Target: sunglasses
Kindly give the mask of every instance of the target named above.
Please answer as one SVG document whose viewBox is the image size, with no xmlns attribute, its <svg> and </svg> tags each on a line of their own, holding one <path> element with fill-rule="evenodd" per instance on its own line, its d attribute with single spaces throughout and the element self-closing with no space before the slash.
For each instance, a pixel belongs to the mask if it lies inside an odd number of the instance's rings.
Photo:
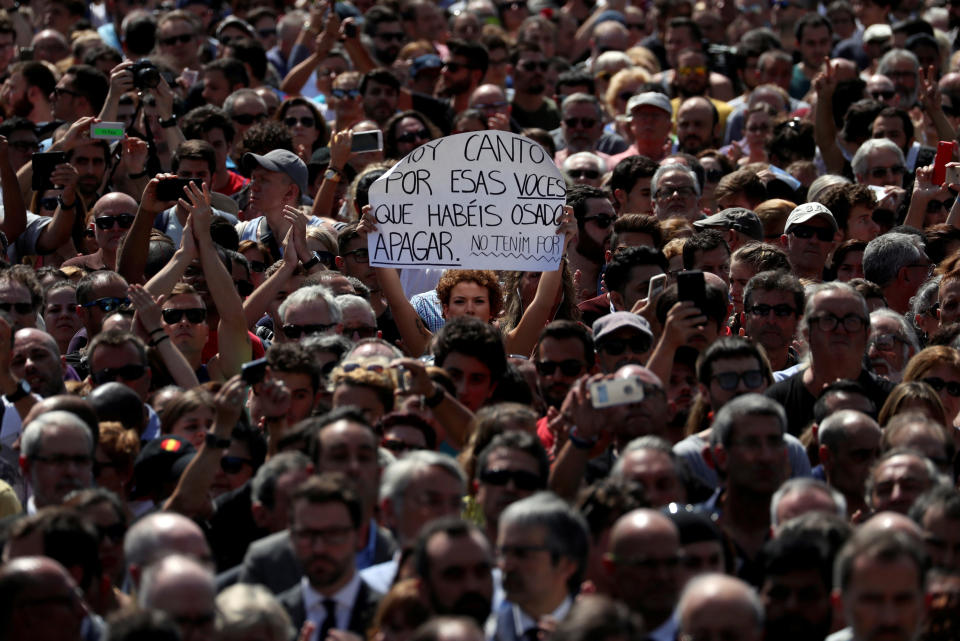
<svg viewBox="0 0 960 641">
<path fill-rule="evenodd" d="M 573 179 L 597 179 L 600 175 L 599 171 L 591 169 L 574 169 L 566 171 L 568 176 Z"/>
<path fill-rule="evenodd" d="M 392 32 L 388 33 L 380 33 L 373 37 L 388 42 L 393 41 L 398 43 L 403 41 L 405 36 L 402 32 Z"/>
<path fill-rule="evenodd" d="M 646 336 L 637 336 L 627 339 L 621 339 L 617 338 L 607 339 L 596 345 L 596 350 L 605 352 L 612 356 L 617 356 L 624 353 L 625 350 L 629 348 L 632 353 L 639 354 L 647 351 L 650 347 L 650 342 Z"/>
<path fill-rule="evenodd" d="M 595 221 L 595 224 L 601 229 L 606 229 L 616 220 L 616 216 L 611 216 L 607 214 L 599 214 L 594 216 L 589 216 L 584 218 L 584 223 L 591 221 Z M 571 177 L 575 177 L 571 171 Z M 593 178 L 598 177 L 594 175 Z"/>
<path fill-rule="evenodd" d="M 12 147 L 18 151 L 23 152 L 31 151 L 35 151 L 39 148 L 39 144 L 34 142 L 26 141 L 14 141 L 8 143 L 10 147 Z"/>
<path fill-rule="evenodd" d="M 253 466 L 253 461 L 247 458 L 234 456 L 223 456 L 220 460 L 220 466 L 222 471 L 226 474 L 236 474 L 242 471 L 244 465 Z"/>
<path fill-rule="evenodd" d="M 14 303 L 6 302 L 0 302 L 0 310 L 9 313 L 13 310 L 18 314 L 23 315 L 33 312 L 33 307 L 31 303 L 27 302 L 18 302 Z"/>
<path fill-rule="evenodd" d="M 518 62 L 517 67 L 521 70 L 527 72 L 532 72 L 538 69 L 540 72 L 544 72 L 548 69 L 549 63 L 546 61 L 538 61 L 527 60 Z"/>
<path fill-rule="evenodd" d="M 87 308 L 95 306 L 99 307 L 102 312 L 109 313 L 118 309 L 129 308 L 131 302 L 129 298 L 108 297 L 104 297 L 81 305 L 81 307 Z"/>
<path fill-rule="evenodd" d="M 880 101 L 892 99 L 895 95 L 895 91 L 891 90 L 879 90 L 870 92 L 871 96 L 876 100 Z"/>
<path fill-rule="evenodd" d="M 39 204 L 42 209 L 48 211 L 55 211 L 59 205 L 58 199 L 55 197 L 45 197 L 40 199 Z"/>
<path fill-rule="evenodd" d="M 661 189 L 658 189 L 654 196 L 658 200 L 666 200 L 677 194 L 684 199 L 698 195 L 696 191 L 693 187 L 685 186 L 680 186 L 678 187 L 665 187 Z"/>
<path fill-rule="evenodd" d="M 678 75 L 684 76 L 695 75 L 706 75 L 708 69 L 704 66 L 697 66 L 693 67 L 685 66 L 683 67 L 679 67 L 677 70 Z"/>
<path fill-rule="evenodd" d="M 417 451 L 425 448 L 423 448 L 417 445 L 409 444 L 397 439 L 384 439 L 380 445 L 384 448 L 396 454 L 403 454 L 412 451 Z"/>
<path fill-rule="evenodd" d="M 727 372 L 716 374 L 712 377 L 724 391 L 730 391 L 735 390 L 741 380 L 747 388 L 752 390 L 758 388 L 764 383 L 765 379 L 763 371 L 758 369 L 741 372 Z"/>
<path fill-rule="evenodd" d="M 132 364 L 116 368 L 106 368 L 100 371 L 91 373 L 91 377 L 98 386 L 109 382 L 114 382 L 119 378 L 129 381 L 140 379 L 146 373 L 146 366 L 139 364 Z"/>
<path fill-rule="evenodd" d="M 187 321 L 192 324 L 199 324 L 205 321 L 207 314 L 206 309 L 202 308 L 193 308 L 183 309 L 169 308 L 162 310 L 162 317 L 164 322 L 170 325 L 177 324 L 186 316 Z"/>
<path fill-rule="evenodd" d="M 369 260 L 369 250 L 365 248 L 361 248 L 345 252 L 343 254 L 344 257 L 349 256 L 353 256 L 353 258 L 356 262 L 366 264 Z"/>
<path fill-rule="evenodd" d="M 567 359 L 562 361 L 540 361 L 536 362 L 536 368 L 538 373 L 542 376 L 552 376 L 558 368 L 563 376 L 567 377 L 571 377 L 579 375 L 583 369 L 584 363 L 575 359 Z"/>
<path fill-rule="evenodd" d="M 829 242 L 833 240 L 835 233 L 832 229 L 800 225 L 791 227 L 789 233 L 794 236 L 801 239 L 810 239 L 815 236 L 820 242 Z"/>
<path fill-rule="evenodd" d="M 405 133 L 396 137 L 396 141 L 399 143 L 411 143 L 420 140 L 430 140 L 430 133 L 425 129 L 421 129 Z"/>
<path fill-rule="evenodd" d="M 276 28 L 271 28 L 269 29 L 265 29 L 257 30 L 258 37 L 264 39 L 269 38 L 276 35 Z"/>
<path fill-rule="evenodd" d="M 460 63 L 452 61 L 448 61 L 442 65 L 442 69 L 447 71 L 451 73 L 458 73 L 462 69 L 473 69 L 473 67 L 469 65 L 464 63 Z"/>
<path fill-rule="evenodd" d="M 96 227 L 102 230 L 111 230 L 116 224 L 122 229 L 130 229 L 135 218 L 133 214 L 119 214 L 121 215 L 109 216 L 101 216 L 94 219 Z"/>
<path fill-rule="evenodd" d="M 952 207 L 956 198 L 950 198 L 942 201 L 936 200 L 928 201 L 926 208 L 926 213 L 933 214 L 939 213 L 941 209 L 948 212 Z"/>
<path fill-rule="evenodd" d="M 948 382 L 939 377 L 928 377 L 921 380 L 929 385 L 938 393 L 942 391 L 945 387 L 949 395 L 956 397 L 960 397 L 960 383 L 954 382 Z"/>
<path fill-rule="evenodd" d="M 233 280 L 235 286 L 239 294 L 243 297 L 249 296 L 253 292 L 254 288 L 252 284 L 248 281 L 244 280 Z"/>
<path fill-rule="evenodd" d="M 480 473 L 479 480 L 484 484 L 501 487 L 505 486 L 512 481 L 516 489 L 524 491 L 534 491 L 543 487 L 543 481 L 540 476 L 531 472 L 524 470 L 503 470 L 485 470 Z"/>
<path fill-rule="evenodd" d="M 362 370 L 375 373 L 383 373 L 386 368 L 384 365 L 377 363 L 370 363 L 366 364 L 358 362 L 350 362 L 342 365 L 343 372 L 347 373 L 359 370 Z"/>
<path fill-rule="evenodd" d="M 779 304 L 774 306 L 763 304 L 758 304 L 751 307 L 748 311 L 751 315 L 759 317 L 766 317 L 770 314 L 771 310 L 777 318 L 784 318 L 796 315 L 796 310 L 791 306 L 787 304 Z"/>
<path fill-rule="evenodd" d="M 507 106 L 509 104 L 505 101 L 499 101 L 494 103 L 478 103 L 473 105 L 472 108 L 485 112 L 488 111 L 493 111 L 501 109 Z"/>
<path fill-rule="evenodd" d="M 336 326 L 332 323 L 330 324 L 311 324 L 303 325 L 287 324 L 282 326 L 282 330 L 285 337 L 291 340 L 296 340 L 303 336 L 307 336 L 324 332 Z"/>
<path fill-rule="evenodd" d="M 569 128 L 581 127 L 585 129 L 593 128 L 597 124 L 597 120 L 593 118 L 579 117 L 572 117 L 564 120 L 564 124 Z"/>
<path fill-rule="evenodd" d="M 377 336 L 378 328 L 374 326 L 364 326 L 350 327 L 344 326 L 343 328 L 342 335 L 348 337 L 352 337 L 355 332 L 359 338 L 373 338 Z"/>
<path fill-rule="evenodd" d="M 184 34 L 159 39 L 160 43 L 165 46 L 171 46 L 177 44 L 177 43 L 186 44 L 190 42 L 195 38 L 194 34 Z"/>
<path fill-rule="evenodd" d="M 349 98 L 354 99 L 360 97 L 360 93 L 358 89 L 332 89 L 331 92 L 332 96 L 339 99 Z"/>
<path fill-rule="evenodd" d="M 308 128 L 312 128 L 315 126 L 316 122 L 315 118 L 311 116 L 306 116 L 298 118 L 290 116 L 292 117 L 284 117 L 283 123 L 288 127 L 295 127 L 298 123 L 301 125 Z"/>
<path fill-rule="evenodd" d="M 266 118 L 266 114 L 236 114 L 231 116 L 231 119 L 238 124 L 245 126 L 248 126 L 262 121 Z"/>
</svg>

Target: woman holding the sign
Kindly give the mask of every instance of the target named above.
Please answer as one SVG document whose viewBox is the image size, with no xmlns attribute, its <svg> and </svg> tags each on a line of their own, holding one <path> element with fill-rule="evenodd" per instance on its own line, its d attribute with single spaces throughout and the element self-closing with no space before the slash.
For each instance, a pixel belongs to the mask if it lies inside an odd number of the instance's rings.
<svg viewBox="0 0 960 641">
<path fill-rule="evenodd" d="M 486 322 L 495 322 L 501 310 L 503 293 L 493 272 L 486 270 L 449 270 L 442 276 L 437 288 L 445 320 L 461 316 L 474 316 Z M 550 320 L 563 283 L 562 264 L 561 268 L 551 272 L 544 272 L 537 287 L 535 296 L 515 327 L 503 333 L 507 353 L 530 354 L 542 329 Z M 393 268 L 374 268 L 404 344 L 411 355 L 418 356 L 425 352 L 433 335 L 427 328 L 404 294 L 398 271 Z M 564 235 L 564 251 L 577 230 L 572 208 L 566 206 L 556 233 Z M 365 206 L 357 231 L 364 236 L 377 229 L 369 206 Z"/>
</svg>

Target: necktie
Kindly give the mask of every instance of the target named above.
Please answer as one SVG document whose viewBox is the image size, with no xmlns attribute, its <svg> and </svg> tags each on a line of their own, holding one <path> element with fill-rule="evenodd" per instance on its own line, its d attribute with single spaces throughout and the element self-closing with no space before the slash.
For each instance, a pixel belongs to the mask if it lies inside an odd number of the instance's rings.
<svg viewBox="0 0 960 641">
<path fill-rule="evenodd" d="M 336 615 L 336 601 L 328 598 L 323 600 L 323 605 L 326 614 L 323 622 L 317 637 L 317 641 L 325 641 L 331 629 L 337 628 Z"/>
</svg>

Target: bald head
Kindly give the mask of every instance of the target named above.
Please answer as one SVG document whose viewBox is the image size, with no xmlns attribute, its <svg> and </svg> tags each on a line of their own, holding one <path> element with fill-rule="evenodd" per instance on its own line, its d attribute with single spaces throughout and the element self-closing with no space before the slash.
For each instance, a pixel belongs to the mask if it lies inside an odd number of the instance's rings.
<svg viewBox="0 0 960 641">
<path fill-rule="evenodd" d="M 124 540 L 124 555 L 135 584 L 139 581 L 144 568 L 170 555 L 177 555 L 189 557 L 200 563 L 209 564 L 211 560 L 211 552 L 202 531 L 193 521 L 181 515 L 170 512 L 161 512 L 149 515 L 136 522 L 128 531 Z"/>
<path fill-rule="evenodd" d="M 634 553 L 639 553 L 654 543 L 662 543 L 673 547 L 674 551 L 679 550 L 679 534 L 675 524 L 658 511 L 647 509 L 637 509 L 621 517 L 614 525 L 611 531 L 609 545 L 609 551 L 618 556 L 629 552 Z"/>
<path fill-rule="evenodd" d="M 938 84 L 940 91 L 956 92 L 960 93 L 960 72 L 951 72 L 942 76 Z"/>
<path fill-rule="evenodd" d="M 682 593 L 678 606 L 681 636 L 689 635 L 694 638 L 714 638 L 731 636 L 744 641 L 752 641 L 762 639 L 763 621 L 763 606 L 754 589 L 739 579 L 722 574 L 708 573 L 692 579 Z M 731 630 L 737 630 L 736 634 L 730 635 Z"/>
<path fill-rule="evenodd" d="M 111 192 L 100 197 L 96 202 L 93 208 L 93 216 L 96 217 L 101 215 L 118 209 L 130 212 L 136 212 L 138 205 L 136 201 L 130 195 L 120 192 Z"/>
<path fill-rule="evenodd" d="M 48 639 L 54 641 L 80 639 L 80 629 L 87 610 L 78 587 L 69 573 L 57 562 L 47 557 L 19 557 L 0 566 L 0 625 L 5 640 L 14 641 L 33 639 Z M 22 607 L 29 603 L 32 607 Z"/>
<path fill-rule="evenodd" d="M 924 536 L 922 528 L 914 521 L 907 516 L 896 512 L 888 511 L 884 511 L 876 514 L 860 526 L 859 531 L 861 535 L 865 532 L 876 531 L 895 531 L 904 533 L 916 538 L 918 542 L 923 540 Z"/>
<path fill-rule="evenodd" d="M 663 387 L 662 382 L 657 375 L 647 368 L 641 365 L 635 364 L 628 364 L 621 367 L 616 371 L 615 378 L 622 379 L 637 377 L 644 381 L 658 386 Z"/>
<path fill-rule="evenodd" d="M 59 349 L 55 339 L 46 332 L 33 328 L 25 328 L 16 332 L 11 359 L 11 371 L 17 378 L 26 379 L 32 391 L 44 398 L 66 392 L 63 381 L 64 373 L 64 365 L 59 353 Z"/>
<path fill-rule="evenodd" d="M 850 439 L 870 434 L 878 437 L 883 433 L 878 423 L 868 415 L 856 410 L 839 410 L 829 415 L 819 426 L 817 436 L 820 444 L 833 451 L 842 443 Z"/>
<path fill-rule="evenodd" d="M 213 572 L 189 557 L 175 555 L 166 557 L 150 566 L 145 570 L 137 595 L 138 604 L 143 608 L 157 609 L 166 613 L 179 624 L 184 638 L 188 640 L 213 638 L 216 610 L 215 606 L 216 586 Z"/>
</svg>

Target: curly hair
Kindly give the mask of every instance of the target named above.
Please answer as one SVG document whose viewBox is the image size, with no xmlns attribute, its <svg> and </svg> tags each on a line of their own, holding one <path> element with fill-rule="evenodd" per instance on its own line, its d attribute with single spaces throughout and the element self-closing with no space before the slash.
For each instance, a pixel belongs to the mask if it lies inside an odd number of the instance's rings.
<svg viewBox="0 0 960 641">
<path fill-rule="evenodd" d="M 503 290 L 506 294 L 506 300 L 503 317 L 500 321 L 500 328 L 507 333 L 518 325 L 523 315 L 524 305 L 519 295 L 510 295 L 510 292 L 517 292 L 525 271 L 512 271 L 504 273 L 504 283 Z M 562 289 L 562 299 L 552 320 L 570 320 L 579 321 L 581 315 L 577 303 L 576 291 L 574 286 L 572 273 L 566 260 L 562 264 L 563 272 Z"/>
<path fill-rule="evenodd" d="M 503 305 L 503 295 L 501 287 L 495 272 L 491 270 L 447 270 L 440 278 L 436 288 L 437 295 L 443 306 L 449 305 L 453 288 L 462 282 L 472 282 L 488 290 L 488 298 L 490 310 L 490 320 L 498 317 Z"/>
</svg>

